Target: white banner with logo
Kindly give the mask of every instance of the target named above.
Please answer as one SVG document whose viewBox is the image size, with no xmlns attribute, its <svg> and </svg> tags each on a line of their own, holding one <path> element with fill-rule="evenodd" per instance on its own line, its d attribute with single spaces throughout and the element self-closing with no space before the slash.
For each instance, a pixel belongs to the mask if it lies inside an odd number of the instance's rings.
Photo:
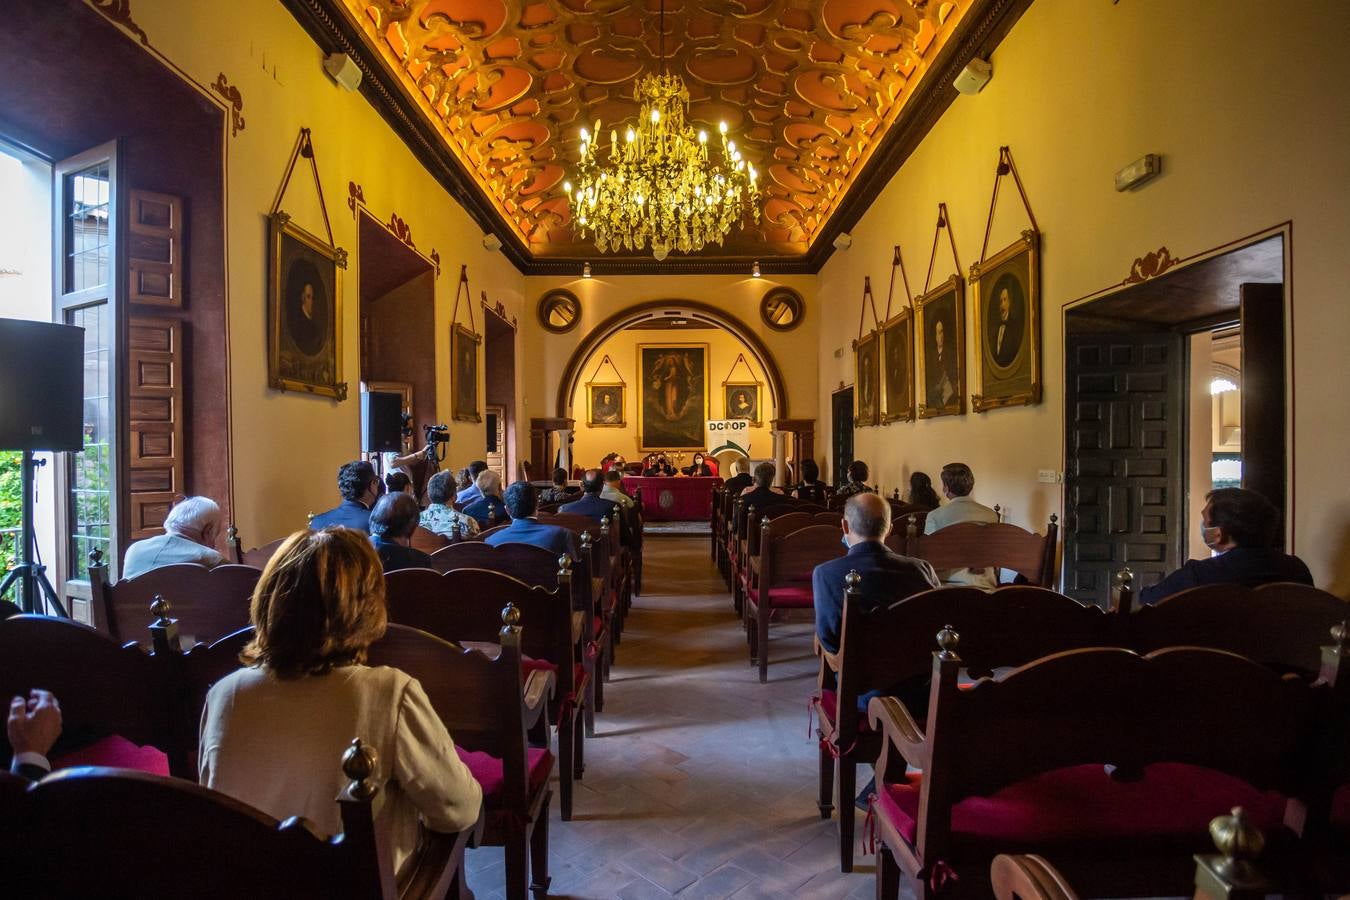
<svg viewBox="0 0 1350 900">
<path fill-rule="evenodd" d="M 728 451 L 736 452 L 748 458 L 750 454 L 750 446 L 748 438 L 750 422 L 744 419 L 707 420 L 707 444 L 710 454 L 715 456 Z"/>
</svg>

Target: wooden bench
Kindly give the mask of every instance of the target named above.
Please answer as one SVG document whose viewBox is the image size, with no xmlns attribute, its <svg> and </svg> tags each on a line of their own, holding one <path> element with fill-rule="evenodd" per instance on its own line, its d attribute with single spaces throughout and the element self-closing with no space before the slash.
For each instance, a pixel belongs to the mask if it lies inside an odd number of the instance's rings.
<svg viewBox="0 0 1350 900">
<path fill-rule="evenodd" d="M 95 627 L 121 642 L 146 640 L 145 624 L 152 618 L 149 614 L 150 607 L 157 595 L 170 603 L 185 635 L 194 640 L 210 642 L 249 624 L 249 610 L 253 591 L 261 575 L 261 570 L 247 565 L 225 564 L 210 568 L 194 564 L 178 564 L 153 569 L 135 577 L 109 583 L 107 566 L 100 557 L 89 569 L 92 596 L 91 607 Z"/>
<path fill-rule="evenodd" d="M 1011 524 L 966 522 L 948 526 L 928 535 L 921 534 L 916 521 L 907 524 L 905 555 L 926 560 L 937 570 L 993 568 L 997 578 L 999 569 L 1011 570 L 1021 576 L 1027 584 L 1051 588 L 1055 583 L 1057 538 L 1058 532 L 1057 515 L 1051 514 L 1045 535 L 1039 535 Z"/>
<path fill-rule="evenodd" d="M 288 536 L 282 537 L 263 545 L 244 552 L 237 528 L 233 524 L 227 527 L 227 558 L 236 564 L 247 565 L 262 570 Z"/>
<path fill-rule="evenodd" d="M 844 555 L 845 549 L 842 543 L 842 531 L 838 526 L 817 525 L 795 530 L 780 537 L 774 532 L 772 520 L 768 520 L 761 533 L 760 575 L 753 587 L 747 588 L 743 620 L 752 664 L 758 664 L 760 683 L 767 682 L 769 654 L 768 637 L 770 620 L 776 612 L 784 616 L 791 610 L 813 610 L 812 573 L 816 565 Z"/>
</svg>

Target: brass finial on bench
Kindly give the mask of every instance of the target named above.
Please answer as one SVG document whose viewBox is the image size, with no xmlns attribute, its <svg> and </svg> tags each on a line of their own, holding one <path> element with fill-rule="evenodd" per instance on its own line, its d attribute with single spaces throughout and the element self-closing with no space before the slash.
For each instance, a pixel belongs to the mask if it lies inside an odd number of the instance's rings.
<svg viewBox="0 0 1350 900">
<path fill-rule="evenodd" d="M 342 758 L 342 771 L 351 781 L 347 788 L 347 794 L 356 800 L 367 801 L 373 798 L 378 791 L 378 787 L 370 780 L 375 771 L 378 757 L 375 749 L 357 737 L 353 739 Z"/>
<path fill-rule="evenodd" d="M 163 626 L 167 626 L 170 622 L 169 615 L 171 611 L 171 605 L 158 593 L 153 595 L 150 607 L 150 612 L 156 619 L 155 624 Z"/>
<path fill-rule="evenodd" d="M 1129 567 L 1123 567 L 1116 572 L 1114 577 L 1117 587 L 1131 587 L 1134 579 L 1134 574 Z"/>
<path fill-rule="evenodd" d="M 959 644 L 959 635 L 949 623 L 943 627 L 935 637 L 940 648 L 939 659 L 949 660 L 955 657 L 955 651 Z"/>
<path fill-rule="evenodd" d="M 177 620 L 171 617 L 171 605 L 157 592 L 152 598 L 149 611 L 155 618 L 149 627 L 152 648 L 157 653 L 167 654 L 180 652 L 181 648 L 179 637 Z"/>
<path fill-rule="evenodd" d="M 1242 807 L 1234 807 L 1230 815 L 1216 817 L 1209 823 L 1209 833 L 1219 854 L 1196 855 L 1196 894 L 1226 900 L 1254 900 L 1269 893 L 1274 887 L 1262 874 L 1251 860 L 1258 858 L 1264 848 L 1265 839 L 1259 828 L 1249 822 Z"/>
<path fill-rule="evenodd" d="M 505 629 L 516 630 L 520 628 L 521 614 L 518 608 L 512 603 L 509 602 L 501 611 L 501 618 Z"/>
</svg>

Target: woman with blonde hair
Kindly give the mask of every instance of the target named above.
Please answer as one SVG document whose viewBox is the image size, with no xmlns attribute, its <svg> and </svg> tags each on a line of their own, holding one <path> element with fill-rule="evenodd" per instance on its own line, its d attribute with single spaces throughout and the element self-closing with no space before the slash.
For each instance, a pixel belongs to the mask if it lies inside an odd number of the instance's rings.
<svg viewBox="0 0 1350 900">
<path fill-rule="evenodd" d="M 368 535 L 342 527 L 291 534 L 269 561 L 254 592 L 250 612 L 256 635 L 240 654 L 245 667 L 218 682 L 208 694 L 202 720 L 199 755 L 200 783 L 235 797 L 280 820 L 299 814 L 328 836 L 342 830 L 336 798 L 347 782 L 336 762 L 355 736 L 377 751 L 375 781 L 383 786 L 375 802 L 376 827 L 389 834 L 396 871 L 416 847 L 419 817 L 431 831 L 462 831 L 478 818 L 482 796 L 480 786 L 457 755 L 454 744 L 418 681 L 400 670 L 364 665 L 369 646 L 384 634 L 387 623 L 384 574 Z"/>
</svg>

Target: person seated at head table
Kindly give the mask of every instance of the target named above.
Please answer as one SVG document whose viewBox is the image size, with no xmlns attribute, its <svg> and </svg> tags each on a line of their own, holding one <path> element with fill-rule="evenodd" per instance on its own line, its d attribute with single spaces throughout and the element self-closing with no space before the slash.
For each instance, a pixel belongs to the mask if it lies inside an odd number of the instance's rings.
<svg viewBox="0 0 1350 900">
<path fill-rule="evenodd" d="M 932 485 L 930 477 L 925 472 L 917 471 L 910 475 L 910 488 L 906 498 L 908 503 L 931 511 L 937 509 L 940 504 L 938 496 Z"/>
<path fill-rule="evenodd" d="M 726 491 L 733 496 L 739 495 L 754 482 L 748 471 L 748 462 L 743 458 L 738 458 L 731 463 L 732 477 L 726 480 L 723 486 Z"/>
<path fill-rule="evenodd" d="M 814 459 L 806 459 L 801 463 L 802 479 L 794 488 L 793 494 L 797 499 L 809 502 L 823 504 L 827 498 L 826 485 L 819 480 L 819 467 Z"/>
<path fill-rule="evenodd" d="M 753 484 L 742 492 L 745 508 L 755 506 L 762 510 L 772 503 L 781 502 L 786 495 L 772 487 L 776 472 L 776 468 L 773 462 L 761 462 L 755 466 L 753 474 Z"/>
<path fill-rule="evenodd" d="M 209 498 L 200 496 L 186 497 L 174 505 L 166 516 L 163 526 L 166 533 L 133 542 L 128 549 L 122 569 L 122 579 L 133 578 L 153 569 L 175 564 L 192 563 L 213 567 L 224 562 L 224 557 L 214 548 L 220 533 L 221 513 L 219 506 Z"/>
<path fill-rule="evenodd" d="M 1207 559 L 1191 560 L 1156 584 L 1143 589 L 1139 594 L 1142 604 L 1152 604 L 1181 591 L 1204 584 L 1231 584 L 1254 587 L 1264 584 L 1286 582 L 1314 585 L 1310 571 L 1302 560 L 1278 549 L 1280 512 L 1261 494 L 1253 490 L 1237 488 L 1222 488 L 1210 492 L 1202 512 L 1202 539 L 1215 555 Z"/>
<path fill-rule="evenodd" d="M 470 484 L 458 491 L 455 502 L 465 509 L 473 503 L 482 498 L 482 492 L 477 480 L 480 475 L 489 468 L 484 460 L 474 460 L 467 468 Z"/>
<path fill-rule="evenodd" d="M 346 786 L 346 777 L 336 767 L 316 765 L 316 760 L 338 759 L 355 735 L 375 750 L 375 783 L 383 785 L 374 825 L 390 847 L 396 872 L 418 846 L 418 819 L 431 831 L 458 832 L 475 823 L 481 810 L 482 790 L 455 750 L 454 743 L 419 683 L 401 670 L 365 666 L 368 647 L 386 632 L 385 580 L 377 554 L 367 535 L 343 527 L 291 534 L 267 564 L 253 596 L 249 617 L 257 633 L 240 656 L 246 666 L 216 683 L 207 695 L 199 739 L 199 779 L 204 786 L 228 794 L 279 820 L 302 815 L 323 835 L 342 832 L 338 806 L 333 800 Z"/>
<path fill-rule="evenodd" d="M 479 525 L 475 519 L 454 509 L 450 504 L 453 487 L 450 471 L 437 472 L 429 481 L 427 487 L 428 507 L 420 513 L 419 524 L 424 528 L 453 540 L 471 537 L 478 533 Z"/>
<path fill-rule="evenodd" d="M 929 512 L 926 517 L 924 533 L 930 535 L 950 525 L 965 522 L 992 524 L 998 522 L 998 515 L 993 509 L 977 502 L 970 495 L 975 482 L 972 470 L 965 463 L 950 463 L 941 470 L 940 476 L 948 503 Z M 939 571 L 939 578 L 946 584 L 962 584 L 988 589 L 997 587 L 997 570 L 981 568 L 959 568 Z"/>
<path fill-rule="evenodd" d="M 343 500 L 337 507 L 314 516 L 308 526 L 316 530 L 332 526 L 341 526 L 369 532 L 369 512 L 383 491 L 383 484 L 370 463 L 363 461 L 352 461 L 341 467 L 338 476 L 338 487 Z"/>
<path fill-rule="evenodd" d="M 481 527 L 489 527 L 489 520 L 492 519 L 492 526 L 506 524 L 507 514 L 502 499 L 501 475 L 492 470 L 484 470 L 477 475 L 475 486 L 479 493 L 479 498 L 465 508 L 462 512 L 476 520 Z"/>
<path fill-rule="evenodd" d="M 567 471 L 562 468 L 555 468 L 552 473 L 552 486 L 539 493 L 538 502 L 543 503 L 560 503 L 574 498 L 573 493 L 567 486 L 568 476 Z"/>
<path fill-rule="evenodd" d="M 861 493 L 872 492 L 866 483 L 870 473 L 867 464 L 860 460 L 853 460 L 846 468 L 846 483 L 837 490 L 835 494 L 836 500 L 843 500 Z"/>
<path fill-rule="evenodd" d="M 47 690 L 33 689 L 27 698 L 17 695 L 12 697 L 7 720 L 7 736 L 12 752 L 10 773 L 31 780 L 38 780 L 51 771 L 50 752 L 62 730 L 62 716 L 58 699 Z"/>
<path fill-rule="evenodd" d="M 568 555 L 575 561 L 579 558 L 580 548 L 579 540 L 573 531 L 556 525 L 541 523 L 536 519 L 538 491 L 530 482 L 516 482 L 506 489 L 504 503 L 511 520 L 508 527 L 497 531 L 484 538 L 484 542 L 492 546 L 497 546 L 508 543 L 521 543 L 542 547 L 558 555 Z"/>
<path fill-rule="evenodd" d="M 616 503 L 601 498 L 600 494 L 603 488 L 603 480 L 597 468 L 584 471 L 582 482 L 583 495 L 581 499 L 560 506 L 559 512 L 563 513 L 583 515 L 598 521 L 605 517 L 614 513 L 617 507 Z"/>
<path fill-rule="evenodd" d="M 624 509 L 630 508 L 635 504 L 633 498 L 626 494 L 623 489 L 623 476 L 620 468 L 612 468 L 603 475 L 604 485 L 600 493 L 601 498 L 614 503 Z"/>
<path fill-rule="evenodd" d="M 675 474 L 675 470 L 667 457 L 663 454 L 654 458 L 651 462 L 650 468 L 644 470 L 643 475 L 647 477 L 661 477 L 672 476 Z"/>
<path fill-rule="evenodd" d="M 409 568 L 431 568 L 433 564 L 429 555 L 411 546 L 411 538 L 419 523 L 420 511 L 414 499 L 408 494 L 398 492 L 384 495 L 376 504 L 370 518 L 370 535 L 385 572 Z"/>
<path fill-rule="evenodd" d="M 696 452 L 691 461 L 691 465 L 681 470 L 683 474 L 696 477 L 712 477 L 713 473 L 712 467 L 708 465 L 705 457 L 702 452 Z"/>
</svg>

